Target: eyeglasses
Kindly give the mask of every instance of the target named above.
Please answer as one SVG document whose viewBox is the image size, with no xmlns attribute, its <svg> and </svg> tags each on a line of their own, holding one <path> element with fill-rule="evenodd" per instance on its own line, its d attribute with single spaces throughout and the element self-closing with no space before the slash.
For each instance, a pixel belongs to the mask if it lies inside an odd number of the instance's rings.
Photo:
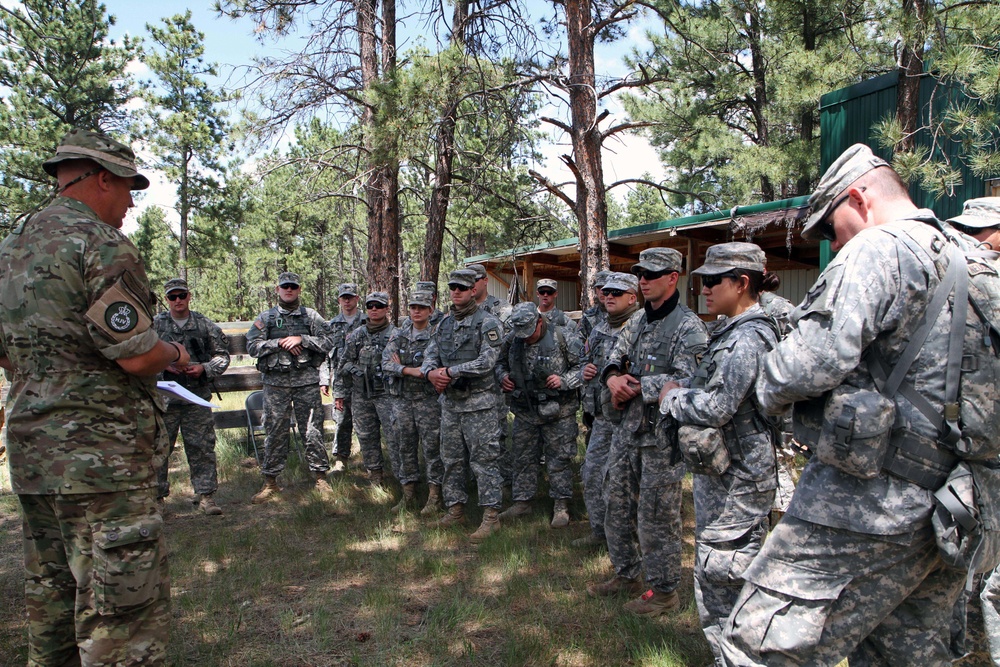
<svg viewBox="0 0 1000 667">
<path fill-rule="evenodd" d="M 734 280 L 738 279 L 737 275 L 730 272 L 721 274 L 701 276 L 701 283 L 703 287 L 711 289 L 722 283 L 723 279 L 728 278 Z"/>
<path fill-rule="evenodd" d="M 299 289 L 300 286 L 295 284 L 289 283 L 285 283 L 278 286 L 282 289 L 289 290 L 295 290 Z"/>
<path fill-rule="evenodd" d="M 835 201 L 828 210 L 827 214 L 817 224 L 817 230 L 824 239 L 832 242 L 836 242 L 836 232 L 830 219 L 837 208 L 850 198 L 850 193 L 844 195 Z M 866 191 L 867 186 L 862 186 L 857 189 L 861 192 Z"/>
<path fill-rule="evenodd" d="M 370 310 L 377 309 L 386 309 L 387 305 L 375 302 L 371 302 L 366 304 L 366 309 Z"/>
<path fill-rule="evenodd" d="M 601 289 L 604 296 L 620 297 L 624 295 L 625 291 L 618 289 Z"/>
<path fill-rule="evenodd" d="M 546 289 L 541 289 L 537 290 L 537 294 L 544 296 L 552 296 L 556 294 L 556 291 L 551 289 L 545 288 Z"/>
<path fill-rule="evenodd" d="M 454 291 L 464 292 L 468 291 L 473 288 L 467 286 L 456 284 L 449 284 L 449 290 Z"/>
<path fill-rule="evenodd" d="M 188 298 L 189 294 L 188 292 L 177 292 L 166 295 L 167 299 L 172 302 L 178 300 L 178 299 L 183 300 Z"/>
<path fill-rule="evenodd" d="M 632 271 L 640 280 L 645 279 L 647 282 L 656 280 L 670 273 L 677 273 L 679 272 L 670 270 L 656 271 L 652 271 L 643 268 L 639 268 Z"/>
</svg>

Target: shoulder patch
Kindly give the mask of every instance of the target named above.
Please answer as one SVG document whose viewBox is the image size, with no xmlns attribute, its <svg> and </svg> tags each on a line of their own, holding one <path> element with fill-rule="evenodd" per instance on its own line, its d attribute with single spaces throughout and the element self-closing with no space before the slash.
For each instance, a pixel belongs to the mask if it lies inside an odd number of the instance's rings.
<svg viewBox="0 0 1000 667">
<path fill-rule="evenodd" d="M 123 277 L 116 282 L 86 311 L 85 317 L 109 338 L 119 343 L 123 342 L 138 334 L 147 331 L 153 322 L 145 306 L 129 287 Z"/>
<path fill-rule="evenodd" d="M 487 330 L 486 335 L 487 339 L 493 343 L 499 342 L 500 338 L 498 331 L 494 329 L 492 329 L 488 331 Z"/>
<path fill-rule="evenodd" d="M 262 320 L 258 318 L 254 323 L 253 326 L 262 331 L 264 330 L 265 326 Z"/>
</svg>

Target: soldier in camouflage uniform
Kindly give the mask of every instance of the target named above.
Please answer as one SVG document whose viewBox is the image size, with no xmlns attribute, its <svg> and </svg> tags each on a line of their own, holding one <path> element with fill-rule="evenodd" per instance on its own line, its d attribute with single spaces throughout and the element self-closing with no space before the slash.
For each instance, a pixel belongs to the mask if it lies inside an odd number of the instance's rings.
<svg viewBox="0 0 1000 667">
<path fill-rule="evenodd" d="M 579 330 L 575 322 L 568 317 L 564 312 L 555 305 L 558 295 L 558 284 L 556 280 L 543 278 L 537 281 L 536 289 L 536 293 L 538 297 L 538 310 L 545 317 L 548 322 L 558 325 L 558 326 L 571 327 L 579 334 Z"/>
<path fill-rule="evenodd" d="M 393 332 L 382 354 L 382 370 L 390 380 L 390 392 L 392 396 L 393 418 L 400 455 L 405 473 L 400 479 L 403 489 L 403 498 L 393 510 L 398 511 L 412 506 L 416 500 L 415 491 L 419 476 L 418 463 L 418 444 L 423 451 L 429 490 L 427 503 L 420 513 L 425 516 L 433 515 L 442 509 L 441 491 L 444 469 L 440 454 L 440 432 L 441 408 L 435 388 L 424 378 L 421 368 L 434 328 L 429 322 L 433 307 L 433 296 L 428 292 L 415 291 L 411 296 L 408 305 L 409 316 L 400 327 Z"/>
<path fill-rule="evenodd" d="M 681 427 L 679 445 L 694 467 L 693 492 L 695 507 L 695 595 L 702 627 L 720 666 L 722 661 L 719 645 L 723 626 L 742 587 L 742 574 L 760 548 L 767 529 L 776 486 L 775 447 L 780 436 L 776 421 L 769 420 L 756 405 L 754 387 L 763 354 L 773 349 L 778 340 L 777 322 L 763 311 L 758 301 L 762 289 L 775 289 L 779 281 L 776 275 L 764 273 L 764 252 L 754 244 L 736 242 L 710 246 L 704 265 L 691 273 L 700 276 L 708 313 L 727 316 L 723 324 L 712 331 L 709 347 L 694 378 L 683 388 L 677 382 L 668 382 L 661 391 L 660 412 Z"/>
<path fill-rule="evenodd" d="M 931 481 L 928 453 L 911 454 L 911 439 L 941 456 L 937 429 L 907 398 L 895 395 L 895 423 L 880 473 L 864 479 L 813 456 L 805 467 L 788 511 L 744 574 L 746 582 L 726 625 L 722 647 L 727 664 L 836 664 L 849 654 L 851 664 L 945 665 L 951 662 L 948 632 L 953 607 L 962 590 L 967 573 L 945 567 L 932 530 L 933 489 L 944 483 L 944 475 Z M 801 234 L 808 239 L 827 238 L 839 252 L 792 315 L 792 331 L 765 359 L 755 388 L 761 407 L 774 414 L 793 403 L 796 436 L 813 451 L 818 446 L 827 397 L 881 397 L 864 356 L 895 360 L 906 349 L 941 281 L 935 259 L 950 243 L 931 210 L 916 208 L 895 171 L 860 143 L 849 148 L 827 169 L 810 201 L 811 214 Z M 937 410 L 942 411 L 951 315 L 944 307 L 904 378 Z"/>
<path fill-rule="evenodd" d="M 583 347 L 575 332 L 545 322 L 533 302 L 521 302 L 514 307 L 510 320 L 512 331 L 502 346 L 496 374 L 501 386 L 511 397 L 511 405 L 514 416 L 512 439 L 514 448 L 513 505 L 499 516 L 503 521 L 530 514 L 531 503 L 537 491 L 540 459 L 543 453 L 549 480 L 549 495 L 555 500 L 551 528 L 563 528 L 569 525 L 568 502 L 573 494 L 573 474 L 571 463 L 576 451 L 577 424 L 576 413 L 579 407 L 578 388 L 582 385 Z"/>
<path fill-rule="evenodd" d="M 584 499 L 592 532 L 587 536 L 573 541 L 573 545 L 579 547 L 606 545 L 605 527 L 606 504 L 604 485 L 613 432 L 621 420 L 621 413 L 610 406 L 610 396 L 600 382 L 600 370 L 606 365 L 620 333 L 627 321 L 639 308 L 637 301 L 639 289 L 638 279 L 634 275 L 615 272 L 610 272 L 603 282 L 602 295 L 606 310 L 606 317 L 599 322 L 591 332 L 585 348 L 587 362 L 582 371 L 582 376 L 586 383 L 583 390 L 584 402 L 594 414 L 581 475 L 584 487 Z M 602 400 L 602 395 L 606 395 L 608 400 Z"/>
<path fill-rule="evenodd" d="M 253 497 L 252 503 L 262 503 L 280 492 L 276 477 L 284 470 L 288 454 L 290 417 L 293 408 L 300 435 L 305 428 L 305 449 L 307 465 L 314 476 L 316 489 L 326 497 L 333 492 L 326 478 L 330 465 L 323 441 L 324 410 L 319 385 L 319 370 L 325 361 L 332 345 L 327 324 L 315 310 L 300 305 L 300 277 L 293 272 L 282 272 L 276 288 L 279 304 L 257 316 L 246 335 L 248 354 L 257 359 L 257 368 L 261 371 L 264 390 L 265 457 L 262 467 L 265 483 L 261 491 Z"/>
<path fill-rule="evenodd" d="M 203 315 L 189 309 L 191 294 L 185 279 L 175 278 L 165 282 L 164 291 L 169 307 L 169 312 L 160 313 L 155 317 L 153 326 L 161 340 L 183 344 L 193 362 L 183 368 L 169 366 L 161 375 L 162 380 L 176 382 L 206 401 L 211 398 L 210 382 L 225 372 L 230 362 L 227 337 L 216 324 Z M 195 500 L 204 514 L 221 516 L 222 512 L 212 497 L 218 487 L 215 447 L 216 437 L 211 408 L 191 404 L 177 398 L 169 400 L 165 419 L 171 454 L 179 431 L 183 434 L 185 454 L 189 465 L 191 481 L 196 495 Z M 165 498 L 169 493 L 168 471 L 170 454 L 158 473 L 158 498 Z"/>
<path fill-rule="evenodd" d="M 602 270 L 597 272 L 592 284 L 594 303 L 595 304 L 583 311 L 580 323 L 580 332 L 583 339 L 587 341 L 591 332 L 598 323 L 606 319 L 607 313 L 604 303 L 603 288 L 608 277 L 613 272 L 606 270 Z"/>
<path fill-rule="evenodd" d="M 320 385 L 322 395 L 329 397 L 339 359 L 349 334 L 366 322 L 366 315 L 358 310 L 358 289 L 355 283 L 343 283 L 338 286 L 338 301 L 340 312 L 328 322 L 332 346 L 327 361 L 320 369 Z M 343 409 L 334 409 L 335 434 L 332 454 L 336 459 L 333 468 L 333 472 L 341 472 L 345 470 L 351 454 L 353 429 L 350 396 L 344 398 Z"/>
<path fill-rule="evenodd" d="M 401 459 L 393 426 L 393 401 L 389 391 L 388 378 L 382 368 L 382 353 L 395 328 L 388 319 L 389 298 L 385 292 L 372 292 L 366 298 L 367 319 L 365 326 L 357 328 L 348 336 L 340 357 L 334 387 L 335 406 L 340 410 L 350 396 L 353 423 L 357 432 L 364 465 L 373 484 L 383 484 L 382 436 L 384 433 L 393 474 L 403 485 L 418 481 L 419 473 L 416 456 Z"/>
<path fill-rule="evenodd" d="M 152 327 L 153 301 L 139 252 L 119 230 L 132 201 L 130 190 L 148 188 L 149 180 L 137 173 L 131 148 L 96 132 L 72 129 L 43 168 L 58 180 L 58 197 L 0 243 L 0 365 L 12 380 L 7 406 L 7 441 L 11 482 L 22 508 L 29 664 L 38 667 L 73 665 L 165 665 L 170 620 L 167 557 L 162 518 L 155 502 L 156 473 L 168 451 L 161 417 L 166 406 L 156 390 L 154 376 L 170 364 L 183 367 L 190 359 L 182 346 L 160 341 Z"/>
<path fill-rule="evenodd" d="M 589 586 L 588 593 L 595 596 L 642 592 L 638 579 L 640 567 L 644 568 L 649 590 L 624 606 L 634 614 L 652 616 L 675 610 L 679 605 L 677 590 L 681 575 L 681 482 L 686 470 L 676 446 L 676 431 L 657 432 L 659 392 L 668 381 L 682 381 L 693 376 L 708 340 L 702 321 L 680 301 L 676 287 L 683 260 L 679 252 L 668 248 L 652 248 L 641 251 L 639 263 L 632 267 L 646 301 L 643 309 L 632 316 L 623 328 L 601 376 L 610 391 L 613 407 L 625 410 L 621 425 L 614 432 L 605 481 L 606 514 L 605 525 L 609 554 L 616 573 L 610 581 Z"/>
<path fill-rule="evenodd" d="M 415 291 L 430 294 L 432 299 L 431 312 L 429 320 L 430 326 L 435 327 L 438 325 L 445 315 L 444 313 L 437 308 L 438 292 L 437 284 L 432 281 L 418 281 L 415 285 Z"/>
<path fill-rule="evenodd" d="M 466 268 L 475 272 L 477 277 L 474 289 L 476 301 L 479 307 L 496 316 L 505 326 L 505 330 L 509 330 L 509 321 L 512 311 L 512 306 L 506 301 L 498 298 L 488 293 L 488 274 L 483 264 L 470 264 Z"/>
<path fill-rule="evenodd" d="M 501 477 L 498 464 L 500 452 L 494 370 L 502 343 L 504 329 L 498 319 L 477 306 L 474 296 L 475 271 L 460 269 L 449 274 L 449 285 L 453 304 L 432 338 L 421 370 L 442 395 L 441 452 L 445 470 L 442 493 L 448 512 L 438 525 L 446 526 L 464 522 L 464 507 L 468 499 L 466 487 L 466 454 L 477 481 L 480 506 L 485 508 L 481 525 L 470 537 L 473 541 L 480 541 L 499 528 L 499 507 L 502 500 Z"/>
</svg>

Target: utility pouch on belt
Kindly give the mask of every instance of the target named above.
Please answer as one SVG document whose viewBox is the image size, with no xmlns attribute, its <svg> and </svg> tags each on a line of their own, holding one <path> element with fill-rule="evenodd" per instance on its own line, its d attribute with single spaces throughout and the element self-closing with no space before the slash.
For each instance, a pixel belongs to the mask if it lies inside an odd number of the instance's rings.
<svg viewBox="0 0 1000 667">
<path fill-rule="evenodd" d="M 969 572 L 970 583 L 973 575 L 992 570 L 1000 559 L 1000 533 L 997 529 L 997 495 L 1000 470 L 974 463 L 962 462 L 953 469 L 944 485 L 935 492 L 935 505 L 932 522 L 940 557 L 949 567 Z"/>
<path fill-rule="evenodd" d="M 546 419 L 553 419 L 559 416 L 560 409 L 560 402 L 555 398 L 549 397 L 545 394 L 540 394 L 537 406 L 537 412 L 540 417 Z"/>
<path fill-rule="evenodd" d="M 693 473 L 715 476 L 719 476 L 727 470 L 731 463 L 731 457 L 726 445 L 723 431 L 719 428 L 690 425 L 682 425 L 677 432 L 678 443 L 680 451 L 689 471 Z"/>
<path fill-rule="evenodd" d="M 823 462 L 861 479 L 871 479 L 877 476 L 881 470 L 886 454 L 895 417 L 895 405 L 892 400 L 875 391 L 861 389 L 847 385 L 842 385 L 830 392 L 824 409 L 822 426 L 814 448 L 814 454 Z"/>
<path fill-rule="evenodd" d="M 601 412 L 604 418 L 608 421 L 615 424 L 621 423 L 624 415 L 624 411 L 614 408 L 611 393 L 607 386 L 602 386 L 600 390 L 600 396 Z"/>
</svg>

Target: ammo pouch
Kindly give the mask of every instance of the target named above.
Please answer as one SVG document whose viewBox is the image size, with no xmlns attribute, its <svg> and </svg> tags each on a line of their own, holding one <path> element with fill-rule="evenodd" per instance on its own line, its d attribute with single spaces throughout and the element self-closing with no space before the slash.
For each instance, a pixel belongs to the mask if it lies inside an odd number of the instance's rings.
<svg viewBox="0 0 1000 667">
<path fill-rule="evenodd" d="M 624 411 L 614 408 L 611 393 L 607 386 L 602 385 L 600 392 L 600 411 L 603 418 L 611 423 L 618 424 L 623 420 Z"/>
<path fill-rule="evenodd" d="M 548 419 L 554 419 L 558 417 L 560 412 L 561 406 L 559 400 L 554 397 L 550 397 L 544 393 L 538 393 L 537 413 L 541 418 Z"/>
<path fill-rule="evenodd" d="M 952 471 L 943 486 L 934 493 L 935 505 L 932 517 L 932 524 L 940 556 L 947 566 L 969 573 L 969 584 L 974 574 L 987 572 L 993 569 L 1000 560 L 1000 502 L 1000 470 L 976 463 L 961 462 Z"/>
<path fill-rule="evenodd" d="M 714 476 L 720 476 L 730 467 L 731 457 L 725 441 L 725 436 L 723 430 L 719 428 L 690 425 L 682 425 L 677 432 L 678 444 L 680 451 L 689 471 L 693 473 Z"/>
<path fill-rule="evenodd" d="M 895 404 L 892 400 L 875 391 L 861 389 L 847 385 L 842 385 L 831 391 L 823 411 L 823 422 L 814 445 L 814 454 L 822 462 L 861 479 L 872 479 L 881 472 L 888 447 L 895 416 Z"/>
</svg>

